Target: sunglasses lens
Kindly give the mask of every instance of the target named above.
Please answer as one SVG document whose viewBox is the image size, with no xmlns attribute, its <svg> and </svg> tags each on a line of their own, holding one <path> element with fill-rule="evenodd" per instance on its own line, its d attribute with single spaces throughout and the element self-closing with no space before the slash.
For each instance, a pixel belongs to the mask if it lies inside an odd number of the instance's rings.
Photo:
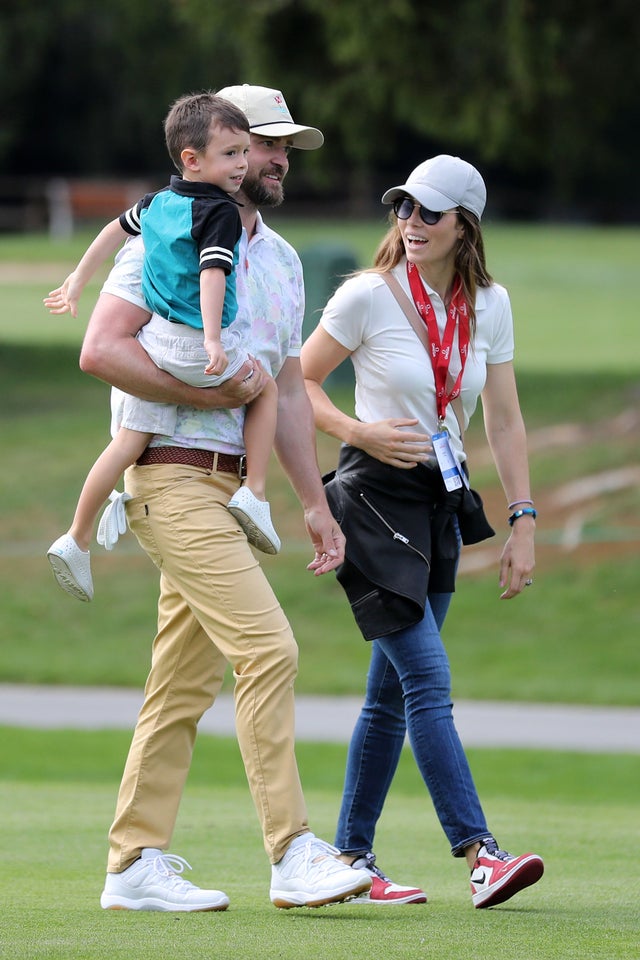
<svg viewBox="0 0 640 960">
<path fill-rule="evenodd" d="M 422 221 L 429 225 L 434 225 L 439 222 L 443 215 L 443 213 L 430 210 L 421 205 L 419 210 Z"/>
<path fill-rule="evenodd" d="M 405 220 L 409 219 L 414 209 L 414 202 L 412 198 L 406 197 L 396 199 L 393 204 L 393 209 L 395 214 L 398 219 Z M 422 221 L 428 225 L 434 225 L 439 222 L 443 215 L 443 213 L 430 210 L 419 204 L 419 213 Z"/>
<path fill-rule="evenodd" d="M 413 211 L 414 203 L 409 197 L 395 199 L 393 205 L 393 209 L 397 218 L 404 220 L 409 219 Z"/>
</svg>

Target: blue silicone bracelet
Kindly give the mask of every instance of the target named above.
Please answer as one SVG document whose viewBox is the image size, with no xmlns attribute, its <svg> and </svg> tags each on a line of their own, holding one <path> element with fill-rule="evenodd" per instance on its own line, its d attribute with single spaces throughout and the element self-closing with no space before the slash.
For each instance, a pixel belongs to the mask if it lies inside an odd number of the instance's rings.
<svg viewBox="0 0 640 960">
<path fill-rule="evenodd" d="M 526 515 L 531 516 L 536 519 L 537 515 L 537 511 L 533 507 L 529 508 L 524 508 L 517 510 L 508 518 L 508 522 L 510 526 L 513 526 L 514 522 L 521 517 Z"/>
</svg>

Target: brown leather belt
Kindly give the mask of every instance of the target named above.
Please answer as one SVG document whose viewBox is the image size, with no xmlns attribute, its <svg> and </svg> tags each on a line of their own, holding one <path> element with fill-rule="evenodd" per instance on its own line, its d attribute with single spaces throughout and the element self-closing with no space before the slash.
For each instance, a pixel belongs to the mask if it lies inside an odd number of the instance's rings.
<svg viewBox="0 0 640 960">
<path fill-rule="evenodd" d="M 245 456 L 228 454 L 216 451 L 210 451 L 202 449 L 173 446 L 157 446 L 155 447 L 147 447 L 135 464 L 140 465 L 163 464 L 183 464 L 197 466 L 210 471 L 236 474 L 239 478 L 244 478 Z"/>
</svg>

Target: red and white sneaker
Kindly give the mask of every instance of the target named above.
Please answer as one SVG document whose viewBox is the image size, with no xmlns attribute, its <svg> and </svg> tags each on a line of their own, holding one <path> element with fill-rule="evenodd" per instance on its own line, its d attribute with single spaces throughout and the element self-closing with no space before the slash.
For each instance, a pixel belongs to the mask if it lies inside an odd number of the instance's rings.
<svg viewBox="0 0 640 960">
<path fill-rule="evenodd" d="M 535 883 L 540 879 L 544 871 L 543 861 L 537 854 L 529 853 L 515 857 L 500 849 L 493 838 L 487 838 L 478 852 L 471 874 L 471 888 L 473 904 L 477 908 L 488 908 L 508 900 L 522 889 Z"/>
<path fill-rule="evenodd" d="M 375 854 L 368 853 L 354 860 L 351 866 L 356 869 L 363 870 L 369 873 L 372 878 L 372 886 L 368 893 L 348 901 L 348 903 L 382 905 L 422 904 L 427 902 L 427 895 L 422 889 L 406 886 L 402 886 L 391 881 L 375 864 Z"/>
</svg>

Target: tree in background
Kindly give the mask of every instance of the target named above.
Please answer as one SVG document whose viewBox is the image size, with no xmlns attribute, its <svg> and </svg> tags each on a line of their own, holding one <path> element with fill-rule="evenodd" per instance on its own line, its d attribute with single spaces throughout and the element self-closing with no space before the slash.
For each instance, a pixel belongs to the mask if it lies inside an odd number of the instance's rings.
<svg viewBox="0 0 640 960">
<path fill-rule="evenodd" d="M 53 9 L 43 11 L 39 0 L 22 0 L 19 10 L 0 11 L 0 67 L 4 106 L 0 143 L 0 163 L 3 173 L 167 175 L 161 122 L 169 102 L 184 92 L 244 81 L 282 88 L 294 113 L 321 127 L 327 135 L 326 149 L 299 162 L 289 181 L 291 190 L 309 174 L 317 190 L 371 203 L 381 187 L 433 152 L 459 152 L 491 173 L 492 182 L 501 184 L 505 211 L 540 216 L 583 213 L 608 218 L 640 215 L 640 199 L 628 193 L 640 158 L 638 112 L 640 19 L 631 0 L 483 0 L 244 0 L 241 6 L 207 0 L 116 0 L 100 5 L 81 0 L 59 0 Z"/>
<path fill-rule="evenodd" d="M 640 20 L 632 0 L 611 0 L 604 6 L 596 0 L 413 0 L 248 0 L 234 31 L 245 78 L 258 82 L 278 65 L 279 85 L 296 93 L 300 109 L 327 132 L 327 148 L 312 159 L 327 180 L 349 174 L 352 194 L 381 169 L 403 173 L 430 152 L 463 152 L 471 161 L 494 168 L 505 182 L 535 191 L 538 214 L 556 214 L 573 207 L 607 215 L 623 214 L 633 200 L 640 215 L 638 198 L 630 197 L 627 186 L 640 159 L 640 126 L 638 113 Z M 227 5 L 216 5 L 206 24 L 215 33 L 232 31 L 235 12 Z M 206 22 L 207 0 L 188 0 L 184 14 Z"/>
</svg>

